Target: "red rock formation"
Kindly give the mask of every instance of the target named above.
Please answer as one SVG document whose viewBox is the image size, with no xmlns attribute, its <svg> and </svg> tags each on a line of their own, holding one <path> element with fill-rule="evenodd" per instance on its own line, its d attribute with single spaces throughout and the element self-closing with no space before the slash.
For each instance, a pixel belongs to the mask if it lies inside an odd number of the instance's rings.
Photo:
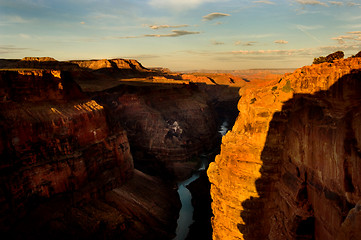
<svg viewBox="0 0 361 240">
<path fill-rule="evenodd" d="M 132 70 L 143 71 L 147 71 L 147 69 L 142 66 L 138 61 L 131 59 L 113 59 L 109 60 L 107 59 L 104 59 L 100 60 L 81 60 L 77 61 L 75 60 L 69 62 L 71 63 L 79 65 L 79 67 L 87 69 L 96 70 L 106 68 L 128 69 Z"/>
<path fill-rule="evenodd" d="M 1 216 L 0 225 L 1 230 L 10 229 L 13 224 L 42 199 L 47 199 L 66 194 L 71 194 L 74 201 L 76 202 L 102 195 L 106 192 L 120 186 L 125 180 L 130 178 L 133 172 L 133 162 L 126 133 L 122 130 L 116 131 L 109 129 L 104 108 L 94 101 L 84 97 L 77 84 L 66 74 L 59 71 L 47 70 L 34 70 L 32 71 L 10 71 L 0 72 L 1 95 L 0 110 L 1 119 L 0 136 L 0 182 L 1 186 L 0 195 Z"/>
<path fill-rule="evenodd" d="M 226 85 L 232 87 L 240 87 L 245 85 L 245 81 L 240 77 L 229 74 L 223 74 L 217 73 L 219 74 L 213 73 L 214 74 L 208 73 L 193 73 L 191 74 L 184 74 L 182 75 L 182 79 L 190 81 L 196 83 L 205 83 L 209 85 Z"/>
<path fill-rule="evenodd" d="M 146 171 L 154 170 L 160 175 L 165 175 L 167 172 L 180 178 L 185 178 L 200 164 L 196 161 L 192 161 L 192 156 L 200 153 L 200 152 L 213 147 L 214 141 L 218 134 L 216 125 L 215 114 L 206 101 L 207 97 L 198 91 L 190 89 L 188 85 L 165 86 L 142 87 L 121 87 L 105 93 L 95 99 L 109 108 L 112 116 L 112 122 L 122 125 L 127 131 L 131 144 L 133 153 L 137 165 Z"/>
<path fill-rule="evenodd" d="M 361 159 L 360 151 L 361 135 L 360 120 L 361 100 L 360 96 L 361 86 L 361 58 L 351 58 L 344 60 L 337 60 L 333 63 L 328 63 L 303 67 L 277 81 L 258 83 L 241 89 L 238 107 L 240 114 L 232 130 L 222 140 L 221 153 L 211 165 L 207 173 L 212 184 L 211 194 L 213 199 L 213 239 L 346 239 L 359 238 L 359 208 L 357 204 L 361 199 L 360 165 Z"/>
</svg>

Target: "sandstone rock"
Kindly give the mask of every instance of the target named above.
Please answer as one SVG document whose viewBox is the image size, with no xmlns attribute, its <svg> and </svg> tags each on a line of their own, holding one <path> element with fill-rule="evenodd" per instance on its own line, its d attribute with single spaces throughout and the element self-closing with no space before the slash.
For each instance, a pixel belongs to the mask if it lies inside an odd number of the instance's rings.
<svg viewBox="0 0 361 240">
<path fill-rule="evenodd" d="M 214 216 L 213 221 L 213 239 L 334 239 L 340 231 L 345 236 L 352 236 L 344 232 L 347 228 L 353 229 L 350 220 L 343 222 L 349 212 L 361 198 L 360 187 L 360 161 L 359 146 L 361 141 L 360 134 L 360 112 L 361 101 L 359 93 L 361 89 L 360 75 L 361 61 L 358 57 L 300 68 L 291 74 L 286 74 L 280 81 L 257 82 L 241 89 L 238 107 L 240 114 L 232 130 L 222 140 L 221 153 L 211 165 L 207 173 L 212 184 L 211 193 L 213 201 L 212 205 Z"/>
<path fill-rule="evenodd" d="M 25 58 L 21 59 L 21 61 L 33 61 L 44 62 L 49 61 L 56 62 L 57 60 L 51 57 L 23 57 Z"/>
<path fill-rule="evenodd" d="M 71 63 L 79 65 L 79 67 L 88 69 L 95 70 L 106 68 L 127 69 L 135 70 L 140 71 L 147 71 L 147 69 L 142 66 L 138 61 L 131 59 L 112 59 L 110 60 L 104 59 L 100 60 L 88 60 L 70 61 Z"/>
</svg>

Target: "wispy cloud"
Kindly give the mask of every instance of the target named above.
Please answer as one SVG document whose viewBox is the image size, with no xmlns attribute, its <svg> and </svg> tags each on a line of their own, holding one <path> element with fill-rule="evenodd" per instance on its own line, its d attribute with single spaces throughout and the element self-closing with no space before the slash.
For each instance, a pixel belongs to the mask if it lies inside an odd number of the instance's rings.
<svg viewBox="0 0 361 240">
<path fill-rule="evenodd" d="M 207 3 L 216 2 L 224 2 L 228 0 L 149 0 L 148 3 L 150 5 L 153 7 L 162 8 L 170 8 L 174 10 L 182 10 L 187 9 L 196 8 L 203 4 Z"/>
<path fill-rule="evenodd" d="M 225 43 L 224 42 L 216 41 L 212 40 L 214 41 L 211 41 L 212 45 L 224 45 Z"/>
<path fill-rule="evenodd" d="M 352 31 L 347 33 L 351 35 L 342 35 L 335 37 L 334 37 L 330 39 L 336 40 L 339 44 L 343 45 L 347 44 L 346 43 L 350 45 L 354 45 L 355 43 L 356 42 L 361 41 L 361 31 Z"/>
<path fill-rule="evenodd" d="M 329 6 L 325 3 L 317 0 L 297 0 L 295 1 L 303 5 L 319 5 L 327 7 Z"/>
<path fill-rule="evenodd" d="M 317 37 L 308 32 L 308 30 L 313 30 L 318 28 L 313 28 L 309 26 L 299 25 L 297 25 L 297 28 L 306 35 L 315 40 L 319 42 L 321 42 Z"/>
<path fill-rule="evenodd" d="M 304 49 L 292 49 L 288 50 L 249 50 L 242 50 L 229 52 L 233 54 L 250 55 L 268 55 L 272 54 L 281 55 L 292 55 L 298 53 L 304 53 L 307 51 Z"/>
<path fill-rule="evenodd" d="M 166 34 L 147 34 L 142 36 L 147 37 L 178 37 L 188 35 L 200 34 L 200 32 L 194 31 L 175 30 L 172 30 L 172 33 Z"/>
<path fill-rule="evenodd" d="M 178 37 L 188 35 L 200 34 L 200 32 L 196 31 L 192 31 L 176 30 L 172 30 L 172 32 L 167 34 L 147 34 L 136 36 L 131 36 L 113 37 L 107 37 L 103 39 L 129 39 L 142 38 L 153 37 L 157 38 L 164 37 Z"/>
<path fill-rule="evenodd" d="M 297 49 L 281 50 L 277 49 L 267 50 L 241 50 L 237 51 L 225 52 L 222 54 L 244 55 L 250 55 L 248 56 L 256 55 L 260 55 L 264 56 L 271 55 L 279 56 L 283 55 L 294 56 L 298 55 L 299 57 L 300 55 L 307 56 L 318 56 L 324 54 L 328 54 L 332 52 L 340 50 L 345 51 L 354 51 L 359 49 L 359 46 L 355 45 L 350 45 L 346 46 L 323 46 L 315 48 L 305 48 Z"/>
<path fill-rule="evenodd" d="M 19 37 L 20 37 L 24 39 L 31 39 L 31 36 L 30 35 L 21 33 L 20 35 L 19 33 Z"/>
<path fill-rule="evenodd" d="M 360 6 L 361 4 L 352 2 L 348 2 L 347 5 L 350 6 Z"/>
<path fill-rule="evenodd" d="M 274 5 L 275 3 L 271 1 L 267 0 L 261 0 L 257 1 L 253 1 L 253 3 L 260 3 Z"/>
<path fill-rule="evenodd" d="M 253 46 L 258 42 L 254 41 L 248 41 L 246 42 L 238 41 L 234 43 L 236 44 L 235 45 L 249 46 Z"/>
<path fill-rule="evenodd" d="M 289 42 L 285 40 L 277 40 L 275 41 L 274 42 L 274 43 L 279 44 L 286 44 Z"/>
<path fill-rule="evenodd" d="M 352 34 L 361 35 L 361 31 L 350 31 L 352 32 L 347 32 L 348 34 Z"/>
<path fill-rule="evenodd" d="M 18 24 L 30 23 L 29 22 L 31 21 L 27 19 L 24 19 L 23 17 L 16 15 L 4 15 L 0 16 L 0 25 Z"/>
<path fill-rule="evenodd" d="M 172 28 L 176 28 L 189 27 L 189 25 L 185 24 L 181 24 L 183 25 L 151 25 L 148 27 L 155 30 L 159 29 Z"/>
<path fill-rule="evenodd" d="M 211 13 L 207 15 L 203 16 L 203 21 L 208 21 L 219 18 L 223 17 L 230 16 L 230 14 L 223 13 L 213 12 L 215 13 Z"/>
<path fill-rule="evenodd" d="M 4 54 L 15 53 L 27 50 L 32 50 L 28 48 L 15 47 L 17 46 L 9 45 L 0 45 L 0 54 Z"/>
<path fill-rule="evenodd" d="M 338 6 L 342 6 L 345 4 L 343 2 L 335 1 L 328 1 L 330 4 Z"/>
<path fill-rule="evenodd" d="M 321 25 L 314 25 L 310 26 L 304 25 L 297 25 L 297 28 L 302 28 L 304 30 L 315 30 L 320 29 L 325 27 Z"/>
</svg>

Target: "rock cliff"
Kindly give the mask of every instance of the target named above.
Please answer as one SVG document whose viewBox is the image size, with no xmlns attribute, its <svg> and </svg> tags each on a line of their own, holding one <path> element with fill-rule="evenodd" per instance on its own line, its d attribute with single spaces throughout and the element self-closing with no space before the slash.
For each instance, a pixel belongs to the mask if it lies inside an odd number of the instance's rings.
<svg viewBox="0 0 361 240">
<path fill-rule="evenodd" d="M 327 63 L 303 67 L 291 74 L 287 74 L 278 81 L 259 82 L 240 89 L 241 98 L 238 105 L 239 115 L 233 128 L 222 140 L 221 152 L 210 166 L 208 173 L 211 183 L 212 207 L 214 215 L 213 222 L 213 239 L 360 239 L 359 224 L 360 220 L 361 180 L 361 156 L 360 152 L 361 136 L 360 118 L 361 106 L 361 58 L 351 58 Z"/>
<path fill-rule="evenodd" d="M 134 170 L 133 161 L 126 131 L 119 125 L 112 124 L 109 112 L 101 105 L 87 96 L 73 79 L 71 73 L 58 70 L 0 70 L 0 232 L 6 239 L 142 239 L 147 236 L 151 239 L 169 239 L 173 237 L 179 205 L 179 200 L 174 189 L 160 180 Z"/>
</svg>

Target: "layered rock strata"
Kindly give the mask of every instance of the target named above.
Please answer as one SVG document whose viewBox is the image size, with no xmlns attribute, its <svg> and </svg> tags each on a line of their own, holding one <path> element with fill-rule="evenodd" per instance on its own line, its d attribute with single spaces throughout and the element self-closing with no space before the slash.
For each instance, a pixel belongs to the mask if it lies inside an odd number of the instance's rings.
<svg viewBox="0 0 361 240">
<path fill-rule="evenodd" d="M 133 162 L 126 133 L 123 129 L 111 129 L 108 124 L 107 116 L 103 106 L 88 98 L 82 93 L 78 85 L 71 79 L 70 74 L 55 70 L 24 70 L 22 71 L 0 71 L 1 98 L 0 107 L 1 123 L 0 131 L 1 135 L 0 142 L 0 204 L 1 208 L 0 228 L 3 233 L 15 233 L 20 231 L 16 226 L 38 206 L 54 203 L 55 199 L 61 199 L 59 207 L 70 200 L 73 206 L 103 197 L 107 192 L 119 187 L 133 176 Z M 57 207 L 52 205 L 52 210 L 46 213 L 50 214 Z"/>
<path fill-rule="evenodd" d="M 350 58 L 344 60 L 303 67 L 277 81 L 262 82 L 240 89 L 241 98 L 238 105 L 239 116 L 232 130 L 222 140 L 221 154 L 217 156 L 215 162 L 210 165 L 208 175 L 212 185 L 211 189 L 213 214 L 213 239 L 352 239 L 361 237 L 357 225 L 360 219 L 359 202 L 361 198 L 360 166 L 361 159 L 360 150 L 361 136 L 360 132 L 361 88 L 361 58 Z"/>
<path fill-rule="evenodd" d="M 94 98 L 108 108 L 111 113 L 111 122 L 122 125 L 127 131 L 136 165 L 145 171 L 168 178 L 174 176 L 178 178 L 183 179 L 190 175 L 192 171 L 196 169 L 199 162 L 193 156 L 203 151 L 214 147 L 215 139 L 218 135 L 217 130 L 216 115 L 214 111 L 207 102 L 207 97 L 195 89 L 190 88 L 188 85 L 172 86 L 165 86 L 140 87 L 122 86 L 103 93 Z"/>
</svg>

